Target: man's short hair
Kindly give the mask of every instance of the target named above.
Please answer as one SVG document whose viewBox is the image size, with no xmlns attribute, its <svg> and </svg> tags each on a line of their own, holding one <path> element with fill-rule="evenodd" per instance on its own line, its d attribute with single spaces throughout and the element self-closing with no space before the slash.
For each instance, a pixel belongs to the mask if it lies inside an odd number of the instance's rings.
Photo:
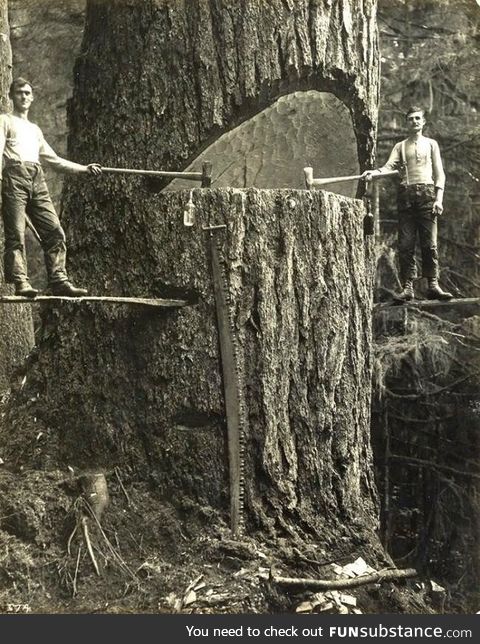
<svg viewBox="0 0 480 644">
<path fill-rule="evenodd" d="M 405 119 L 406 118 L 411 114 L 417 112 L 421 112 L 423 117 L 425 118 L 426 111 L 425 110 L 425 109 L 419 106 L 415 105 L 412 105 L 407 111 L 405 115 Z"/>
<path fill-rule="evenodd" d="M 26 79 L 22 77 L 16 77 L 12 82 L 10 86 L 9 93 L 9 97 L 12 98 L 15 91 L 16 90 L 26 85 L 28 85 L 31 89 L 33 93 L 33 86 L 31 82 Z"/>
</svg>

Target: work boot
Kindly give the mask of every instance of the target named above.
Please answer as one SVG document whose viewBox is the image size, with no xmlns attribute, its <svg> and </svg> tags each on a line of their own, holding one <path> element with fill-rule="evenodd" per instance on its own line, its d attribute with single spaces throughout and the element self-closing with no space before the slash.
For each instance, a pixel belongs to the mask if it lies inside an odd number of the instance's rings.
<svg viewBox="0 0 480 644">
<path fill-rule="evenodd" d="M 85 289 L 73 286 L 69 281 L 63 281 L 52 284 L 50 288 L 52 295 L 58 296 L 79 297 L 86 296 L 89 292 Z"/>
<path fill-rule="evenodd" d="M 25 297 L 34 298 L 38 294 L 38 290 L 34 289 L 28 281 L 24 281 L 20 282 L 15 282 L 15 295 Z"/>
<path fill-rule="evenodd" d="M 397 299 L 404 301 L 410 301 L 414 299 L 414 293 L 413 280 L 409 279 L 408 278 L 405 282 L 403 290 L 398 294 Z"/>
<path fill-rule="evenodd" d="M 452 299 L 453 295 L 451 293 L 443 291 L 439 285 L 437 278 L 429 278 L 428 281 L 427 299 L 434 300 L 436 299 L 445 301 Z"/>
</svg>

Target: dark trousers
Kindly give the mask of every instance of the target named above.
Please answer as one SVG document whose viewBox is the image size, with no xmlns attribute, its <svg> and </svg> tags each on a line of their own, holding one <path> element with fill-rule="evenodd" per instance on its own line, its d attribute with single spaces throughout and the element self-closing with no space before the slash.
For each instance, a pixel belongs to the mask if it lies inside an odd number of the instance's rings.
<svg viewBox="0 0 480 644">
<path fill-rule="evenodd" d="M 35 163 L 10 163 L 3 169 L 2 194 L 2 214 L 5 234 L 4 267 L 6 282 L 20 283 L 28 279 L 25 255 L 25 230 L 26 224 L 25 213 L 29 216 L 40 237 L 43 251 L 49 284 L 59 283 L 67 280 L 65 235 L 50 197 L 41 166 Z"/>
<path fill-rule="evenodd" d="M 422 257 L 422 276 L 429 278 L 438 278 L 437 225 L 437 216 L 433 214 L 432 210 L 435 199 L 435 189 L 434 185 L 415 184 L 407 186 L 400 186 L 398 194 L 398 231 L 400 276 L 403 283 L 416 277 L 415 249 L 417 232 L 419 237 Z"/>
</svg>

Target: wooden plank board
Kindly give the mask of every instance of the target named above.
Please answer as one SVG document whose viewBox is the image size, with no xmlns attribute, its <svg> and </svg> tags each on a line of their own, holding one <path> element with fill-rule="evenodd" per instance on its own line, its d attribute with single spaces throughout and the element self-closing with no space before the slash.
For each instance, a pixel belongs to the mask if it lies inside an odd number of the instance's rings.
<svg viewBox="0 0 480 644">
<path fill-rule="evenodd" d="M 374 305 L 374 311 L 384 311 L 390 309 L 396 309 L 404 307 L 408 308 L 431 309 L 450 307 L 458 307 L 465 306 L 469 307 L 473 305 L 480 306 L 480 298 L 460 298 L 443 301 L 439 300 L 414 300 L 406 302 L 392 301 L 378 303 Z"/>
<path fill-rule="evenodd" d="M 136 306 L 142 306 L 162 308 L 177 308 L 185 306 L 189 303 L 184 300 L 153 298 L 125 297 L 118 296 L 92 296 L 88 295 L 80 297 L 57 296 L 49 295 L 39 295 L 33 298 L 12 295 L 10 296 L 5 295 L 0 297 L 0 304 L 15 304 L 51 302 L 70 302 L 80 304 L 86 302 L 91 303 L 98 302 L 104 304 L 124 304 Z"/>
</svg>

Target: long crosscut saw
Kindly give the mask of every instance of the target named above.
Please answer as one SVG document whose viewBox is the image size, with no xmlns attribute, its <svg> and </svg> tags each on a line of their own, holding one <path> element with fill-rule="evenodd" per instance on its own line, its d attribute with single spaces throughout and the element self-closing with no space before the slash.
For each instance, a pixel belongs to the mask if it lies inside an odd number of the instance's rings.
<svg viewBox="0 0 480 644">
<path fill-rule="evenodd" d="M 244 452 L 246 413 L 243 372 L 239 358 L 239 349 L 235 329 L 233 308 L 229 291 L 229 285 L 222 254 L 225 225 L 203 227 L 209 234 L 210 250 L 215 301 L 223 380 L 228 442 L 230 493 L 230 507 L 231 529 L 234 536 L 239 536 L 243 530 L 244 478 Z"/>
</svg>

